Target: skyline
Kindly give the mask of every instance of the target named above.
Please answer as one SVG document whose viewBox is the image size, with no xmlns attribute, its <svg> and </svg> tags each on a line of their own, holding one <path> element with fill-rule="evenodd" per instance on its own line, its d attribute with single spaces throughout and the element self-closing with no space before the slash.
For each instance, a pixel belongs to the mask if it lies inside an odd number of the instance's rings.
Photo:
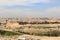
<svg viewBox="0 0 60 40">
<path fill-rule="evenodd" d="M 51 17 L 60 18 L 60 0 L 0 0 L 0 17 Z"/>
</svg>

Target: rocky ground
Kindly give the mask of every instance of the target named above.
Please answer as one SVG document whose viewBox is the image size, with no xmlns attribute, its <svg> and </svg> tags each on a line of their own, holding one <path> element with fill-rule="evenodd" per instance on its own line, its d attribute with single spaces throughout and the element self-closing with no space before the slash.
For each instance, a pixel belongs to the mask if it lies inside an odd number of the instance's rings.
<svg viewBox="0 0 60 40">
<path fill-rule="evenodd" d="M 38 36 L 26 35 L 17 35 L 15 36 L 0 36 L 0 40 L 60 40 L 60 37 L 48 37 L 42 36 Z"/>
</svg>

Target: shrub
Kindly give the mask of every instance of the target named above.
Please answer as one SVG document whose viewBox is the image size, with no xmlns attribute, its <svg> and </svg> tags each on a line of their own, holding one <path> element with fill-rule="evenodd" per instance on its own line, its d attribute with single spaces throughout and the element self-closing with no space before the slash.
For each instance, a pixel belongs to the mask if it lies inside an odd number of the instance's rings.
<svg viewBox="0 0 60 40">
<path fill-rule="evenodd" d="M 37 34 L 40 36 L 60 36 L 60 31 L 54 30 L 55 31 L 50 31 L 43 33 Z"/>
<path fill-rule="evenodd" d="M 55 31 L 50 31 L 45 34 L 47 36 L 60 36 L 60 31 L 54 30 Z"/>
<path fill-rule="evenodd" d="M 9 31 L 1 30 L 0 31 L 0 35 L 21 35 L 18 33 Z"/>
</svg>

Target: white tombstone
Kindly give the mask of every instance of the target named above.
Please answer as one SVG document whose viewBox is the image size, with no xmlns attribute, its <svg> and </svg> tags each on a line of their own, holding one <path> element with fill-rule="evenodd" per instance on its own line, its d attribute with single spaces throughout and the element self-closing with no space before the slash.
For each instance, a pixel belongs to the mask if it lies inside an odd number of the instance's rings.
<svg viewBox="0 0 60 40">
<path fill-rule="evenodd" d="M 22 38 L 22 40 L 25 40 L 27 38 Z"/>
</svg>

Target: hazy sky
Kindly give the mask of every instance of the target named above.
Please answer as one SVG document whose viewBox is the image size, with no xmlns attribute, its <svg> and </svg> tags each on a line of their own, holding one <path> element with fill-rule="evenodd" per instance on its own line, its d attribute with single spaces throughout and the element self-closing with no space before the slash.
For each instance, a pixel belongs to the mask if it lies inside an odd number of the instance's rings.
<svg viewBox="0 0 60 40">
<path fill-rule="evenodd" d="M 56 17 L 60 18 L 60 0 L 0 0 L 0 17 Z"/>
</svg>

